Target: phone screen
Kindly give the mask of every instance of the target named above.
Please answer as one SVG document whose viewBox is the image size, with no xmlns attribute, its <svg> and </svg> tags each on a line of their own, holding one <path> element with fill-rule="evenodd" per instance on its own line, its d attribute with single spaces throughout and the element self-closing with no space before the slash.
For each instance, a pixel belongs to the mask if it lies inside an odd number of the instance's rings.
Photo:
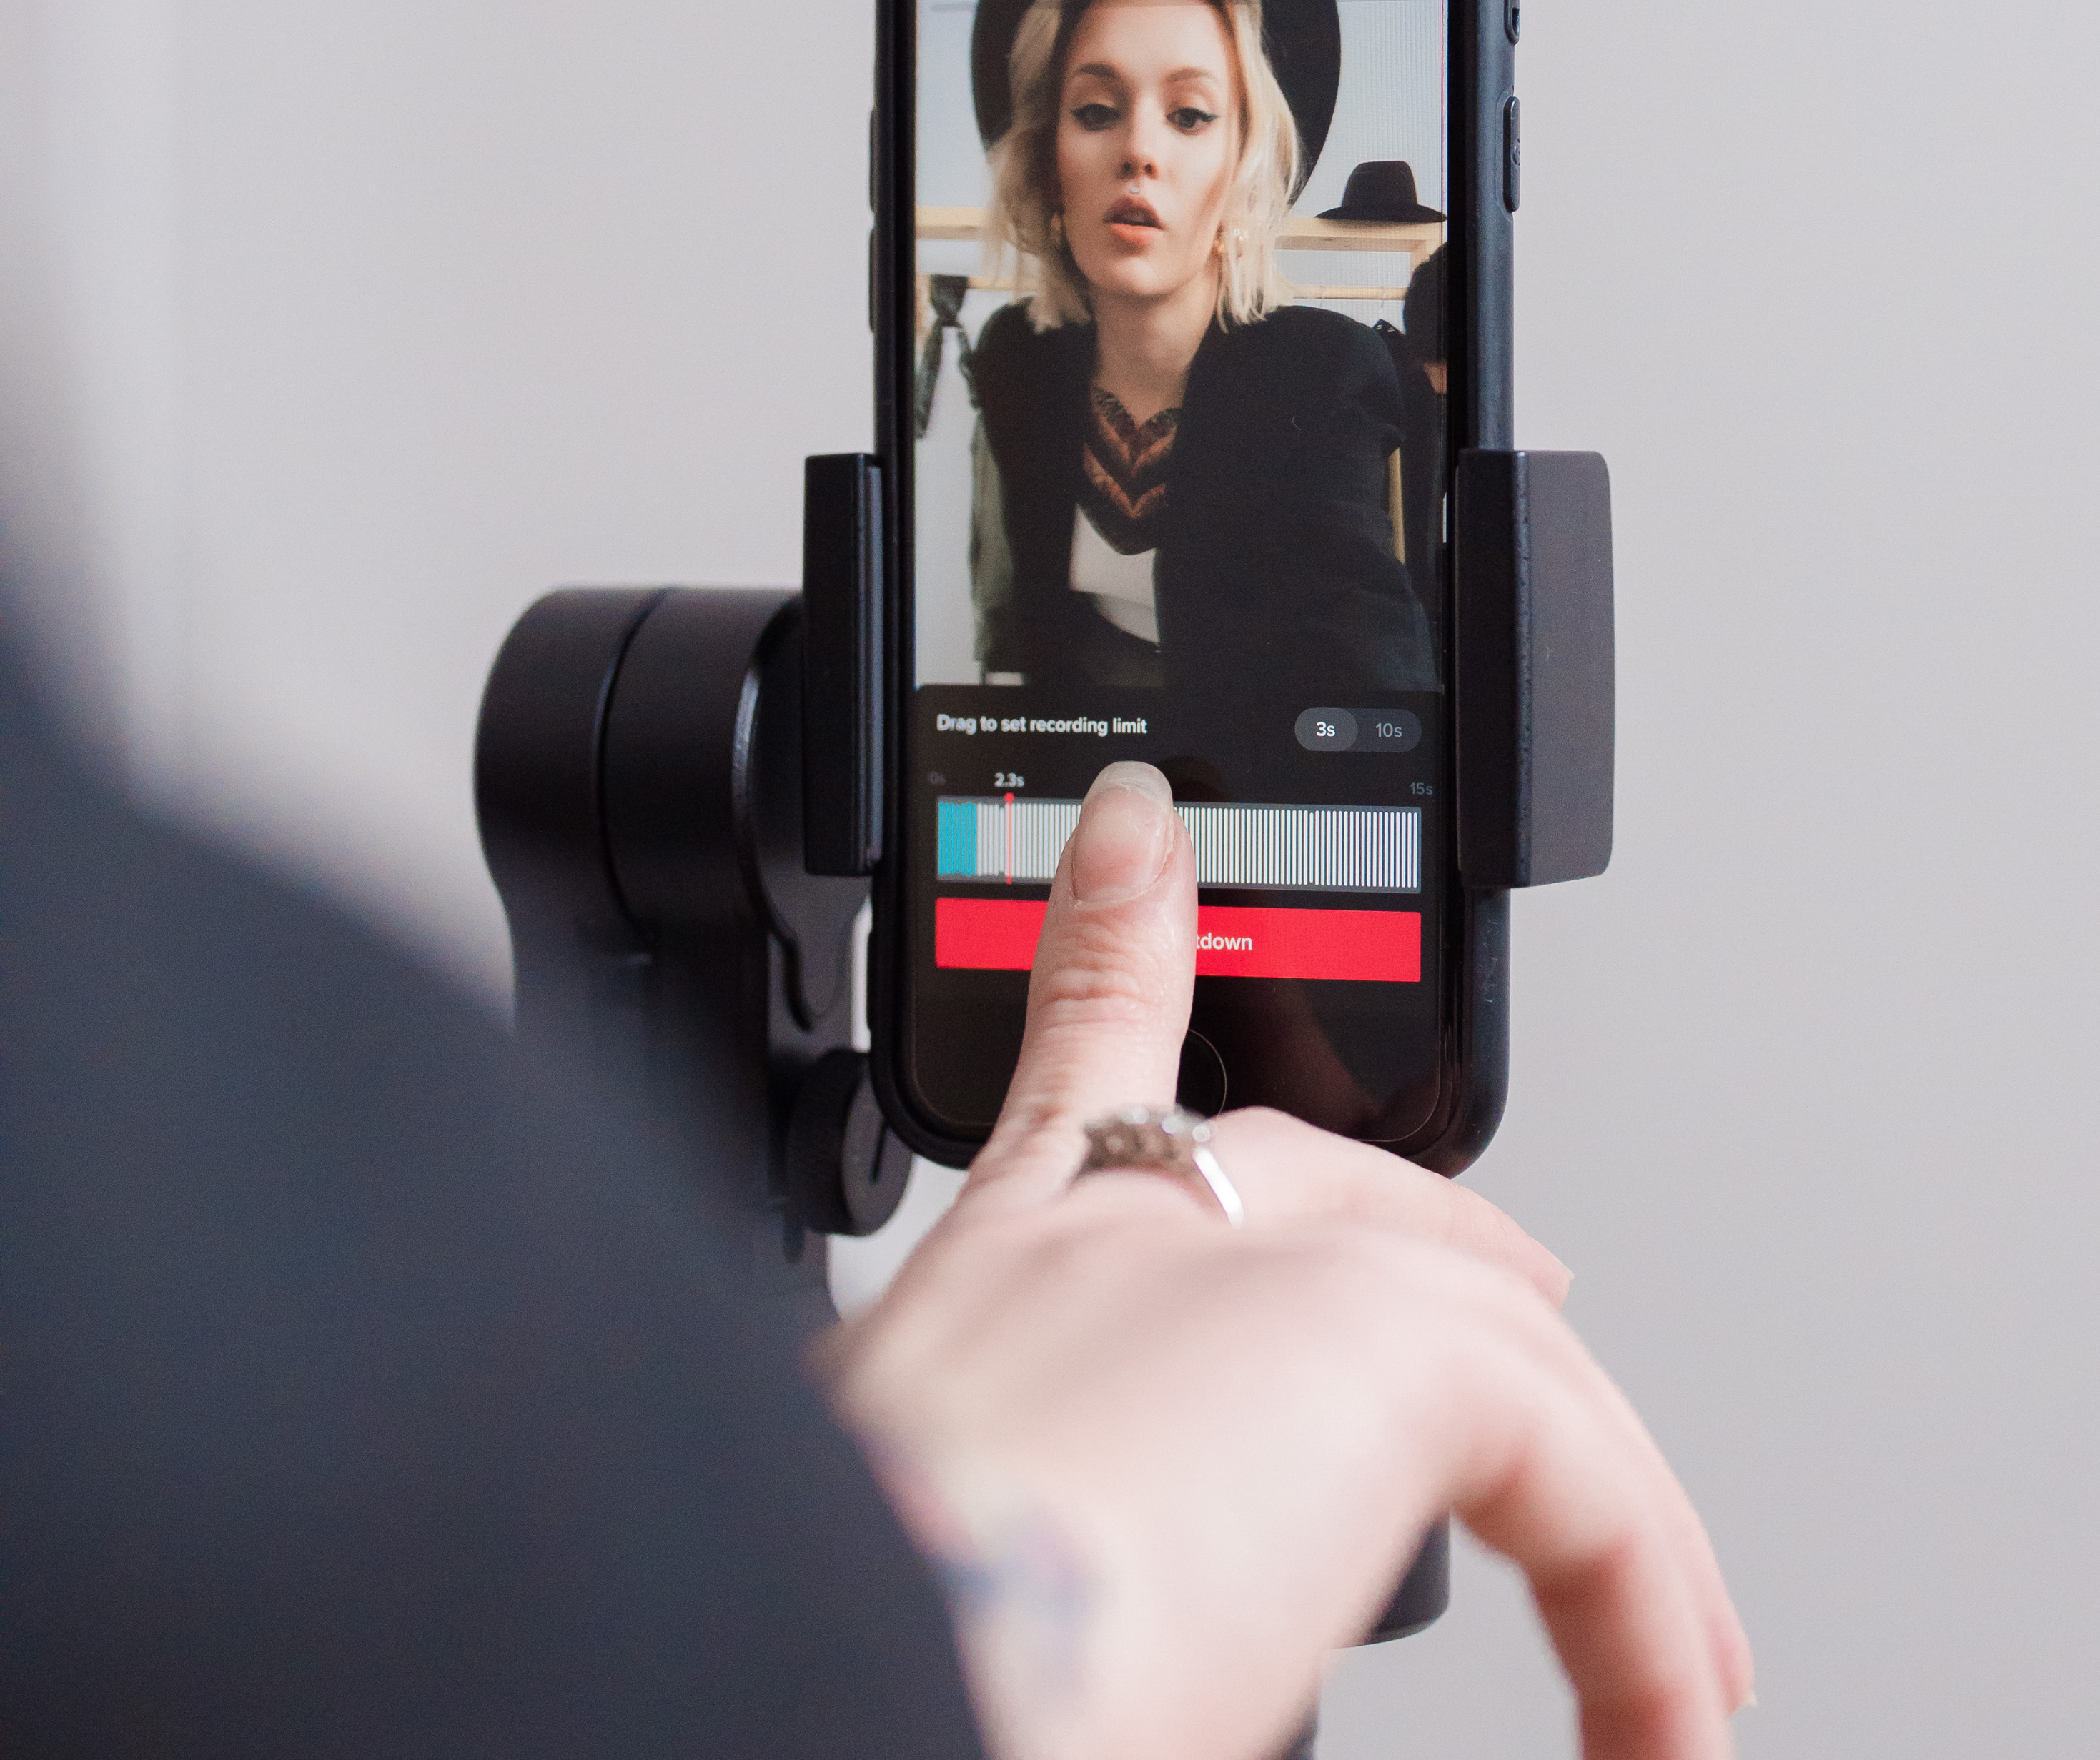
<svg viewBox="0 0 2100 1760">
<path fill-rule="evenodd" d="M 1200 889 L 1197 989 L 1180 1098 L 1204 1111 L 1263 1103 L 1372 1141 L 1402 1141 L 1436 1105 L 1442 909 L 1449 860 L 1445 283 L 1449 83 L 1446 0 L 915 0 L 915 315 L 906 546 L 911 672 L 902 738 L 907 1005 L 902 1071 L 917 1105 L 958 1133 L 980 1133 L 995 1115 L 1018 1049 L 1029 968 L 1057 860 L 1092 777 L 1111 760 L 1144 759 L 1169 777 L 1194 845 Z"/>
</svg>

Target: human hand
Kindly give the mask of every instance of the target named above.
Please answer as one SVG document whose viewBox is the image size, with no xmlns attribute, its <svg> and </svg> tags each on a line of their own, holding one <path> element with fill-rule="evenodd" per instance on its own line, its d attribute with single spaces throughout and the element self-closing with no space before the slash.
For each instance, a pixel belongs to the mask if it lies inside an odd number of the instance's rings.
<svg viewBox="0 0 2100 1760">
<path fill-rule="evenodd" d="M 1025 1044 L 1002 1117 L 957 1201 L 870 1313 L 834 1337 L 827 1356 L 835 1404 L 862 1440 L 913 1537 L 947 1573 L 965 1669 L 990 1749 L 999 1760 L 1255 1760 L 1281 1746 L 1310 1704 L 1323 1654 L 1363 1635 L 1428 1527 L 1447 1509 L 1523 1569 L 1577 1696 L 1589 1760 L 1705 1760 L 1732 1751 L 1727 1719 L 1748 1695 L 1751 1657 L 1698 1518 L 1630 1406 L 1555 1313 L 1567 1272 L 1493 1205 L 1405 1162 L 1271 1113 L 1220 1118 L 1211 1146 L 1245 1201 L 1246 1225 L 1235 1232 L 1199 1190 L 1153 1173 L 1106 1173 L 1075 1181 L 1085 1122 L 1131 1102 L 1170 1098 L 1193 989 L 1195 892 L 1192 851 L 1158 772 L 1118 763 L 1097 780 L 1059 869 L 1031 983 Z"/>
</svg>

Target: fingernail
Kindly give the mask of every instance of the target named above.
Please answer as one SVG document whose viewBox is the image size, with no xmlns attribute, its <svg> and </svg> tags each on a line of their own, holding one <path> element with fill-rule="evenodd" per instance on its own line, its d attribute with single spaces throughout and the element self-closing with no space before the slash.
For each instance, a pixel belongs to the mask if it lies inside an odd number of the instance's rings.
<svg viewBox="0 0 2100 1760">
<path fill-rule="evenodd" d="M 1149 888 L 1160 877 L 1171 849 L 1173 821 L 1171 790 L 1159 771 L 1140 762 L 1118 762 L 1105 768 L 1090 789 L 1070 847 L 1072 893 L 1076 900 L 1092 904 L 1117 904 Z"/>
<path fill-rule="evenodd" d="M 1759 1704 L 1758 1696 L 1754 1687 L 1747 1691 L 1738 1710 L 1740 1711 L 1756 1709 Z"/>
</svg>

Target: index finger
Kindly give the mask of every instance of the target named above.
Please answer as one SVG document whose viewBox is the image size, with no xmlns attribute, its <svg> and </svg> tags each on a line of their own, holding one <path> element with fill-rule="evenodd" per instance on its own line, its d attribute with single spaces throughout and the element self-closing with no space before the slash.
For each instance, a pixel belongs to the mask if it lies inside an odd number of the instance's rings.
<svg viewBox="0 0 2100 1760">
<path fill-rule="evenodd" d="M 968 1192 L 998 1189 L 1026 1200 L 1061 1192 L 1083 1156 L 1084 1124 L 1127 1102 L 1167 1106 L 1173 1101 L 1193 986 L 1196 900 L 1193 853 L 1164 776 L 1149 764 L 1126 762 L 1108 765 L 1089 789 L 1078 825 L 1061 857 L 1030 979 L 1026 1026 L 1018 1063 L 996 1126 L 971 1170 Z"/>
</svg>

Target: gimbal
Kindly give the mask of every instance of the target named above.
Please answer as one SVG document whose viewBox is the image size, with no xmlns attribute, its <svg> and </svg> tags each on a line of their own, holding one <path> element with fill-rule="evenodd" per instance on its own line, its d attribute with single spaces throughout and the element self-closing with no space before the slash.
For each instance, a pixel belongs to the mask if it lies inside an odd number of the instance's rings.
<svg viewBox="0 0 2100 1760">
<path fill-rule="evenodd" d="M 476 744 L 476 800 L 483 849 L 511 926 L 520 1032 L 582 1042 L 611 1079 L 646 1096 L 721 1214 L 732 1218 L 755 1298 L 790 1304 L 813 1326 L 829 1316 L 826 1237 L 872 1234 L 902 1197 L 911 1156 L 887 1126 L 852 1037 L 854 926 L 881 858 L 886 623 L 876 461 L 853 454 L 807 461 L 802 592 L 677 588 L 562 589 L 532 605 L 504 643 L 485 689 Z M 1601 873 L 1611 853 L 1613 727 L 1612 596 L 1608 476 L 1596 455 L 1467 451 L 1455 473 L 1451 538 L 1459 868 L 1484 924 L 1505 922 L 1507 889 Z M 1400 1636 L 1432 1622 L 1448 1603 L 1448 1526 L 1438 1525 L 1372 1637 Z M 1490 1005 L 1507 1012 L 1507 982 L 1497 983 Z"/>
</svg>

